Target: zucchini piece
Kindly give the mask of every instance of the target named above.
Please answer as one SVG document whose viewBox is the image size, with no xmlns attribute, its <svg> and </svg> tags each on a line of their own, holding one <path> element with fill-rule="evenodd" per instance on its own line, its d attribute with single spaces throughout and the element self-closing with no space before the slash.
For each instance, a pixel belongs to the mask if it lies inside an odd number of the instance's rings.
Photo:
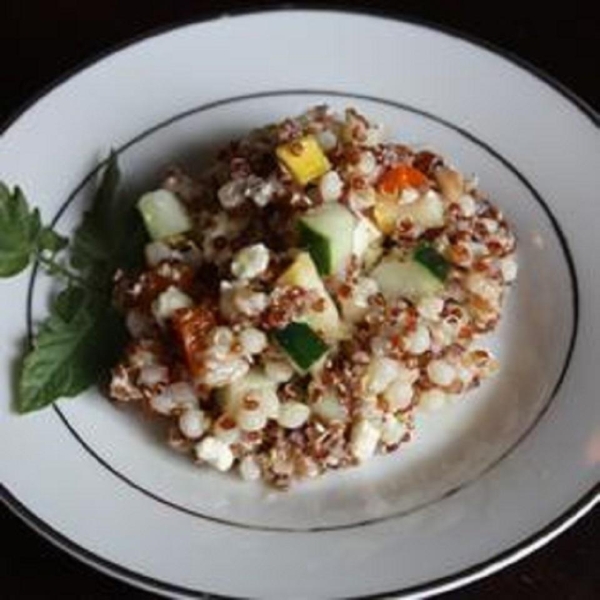
<svg viewBox="0 0 600 600">
<path fill-rule="evenodd" d="M 434 247 L 429 244 L 421 244 L 416 249 L 413 255 L 414 260 L 425 267 L 436 277 L 441 281 L 445 281 L 450 270 L 450 264 Z"/>
<path fill-rule="evenodd" d="M 286 286 L 297 286 L 304 289 L 316 291 L 324 302 L 323 311 L 310 310 L 302 316 L 302 321 L 306 322 L 313 330 L 327 339 L 340 339 L 343 335 L 343 330 L 338 311 L 331 297 L 327 291 L 308 252 L 301 252 L 292 264 L 278 279 L 277 285 Z"/>
<path fill-rule="evenodd" d="M 353 214 L 343 205 L 335 203 L 328 203 L 303 215 L 300 219 L 298 225 L 300 236 L 301 245 L 307 248 L 318 270 L 319 274 L 324 275 L 335 273 L 346 264 L 353 252 L 353 236 L 357 221 Z"/>
<path fill-rule="evenodd" d="M 305 323 L 292 322 L 282 329 L 275 332 L 274 337 L 278 344 L 287 354 L 296 366 L 302 371 L 306 371 L 322 357 L 327 352 L 328 348 L 327 344 Z"/>
<path fill-rule="evenodd" d="M 148 233 L 153 240 L 159 240 L 187 232 L 192 228 L 192 223 L 185 208 L 178 198 L 171 191 L 160 189 L 145 194 L 138 200 L 137 207 L 141 214 Z"/>
<path fill-rule="evenodd" d="M 404 297 L 414 302 L 423 297 L 434 295 L 443 289 L 443 283 L 424 266 L 414 261 L 401 261 L 391 258 L 386 258 L 372 272 L 370 276 L 377 281 L 380 290 L 386 298 Z"/>
</svg>

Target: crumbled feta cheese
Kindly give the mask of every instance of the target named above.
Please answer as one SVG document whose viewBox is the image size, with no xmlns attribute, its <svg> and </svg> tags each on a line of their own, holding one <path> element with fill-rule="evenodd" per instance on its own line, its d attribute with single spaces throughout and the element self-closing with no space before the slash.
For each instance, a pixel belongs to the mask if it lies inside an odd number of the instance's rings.
<svg viewBox="0 0 600 600">
<path fill-rule="evenodd" d="M 261 243 L 246 247 L 237 252 L 233 259 L 231 266 L 231 270 L 234 276 L 240 279 L 252 279 L 263 273 L 268 268 L 270 256 L 269 251 L 264 244 Z"/>
<path fill-rule="evenodd" d="M 382 235 L 381 231 L 367 218 L 360 218 L 353 231 L 352 248 L 352 252 L 360 258 L 364 255 L 370 245 L 380 239 L 381 239 Z"/>
<path fill-rule="evenodd" d="M 214 437 L 208 436 L 201 440 L 195 447 L 195 452 L 198 459 L 209 464 L 220 471 L 228 471 L 231 467 L 234 461 L 234 456 L 229 446 Z"/>
<path fill-rule="evenodd" d="M 171 318 L 176 311 L 183 308 L 190 308 L 193 304 L 193 300 L 186 294 L 174 286 L 169 286 L 166 290 L 159 295 L 152 305 L 152 312 L 158 322 L 162 322 Z"/>
<path fill-rule="evenodd" d="M 338 173 L 334 170 L 330 170 L 321 177 L 319 181 L 319 191 L 324 202 L 335 202 L 340 198 L 343 190 L 343 182 Z"/>
<path fill-rule="evenodd" d="M 412 187 L 405 187 L 402 191 L 399 198 L 399 204 L 410 204 L 414 202 L 419 199 L 420 195 L 419 191 Z"/>
<path fill-rule="evenodd" d="M 368 460 L 374 454 L 381 435 L 380 430 L 376 427 L 368 420 L 362 419 L 355 424 L 352 428 L 350 442 L 350 448 L 353 455 L 360 461 Z"/>
<path fill-rule="evenodd" d="M 513 256 L 507 256 L 500 261 L 500 266 L 503 278 L 506 283 L 511 283 L 516 279 L 518 271 L 518 266 L 516 261 Z"/>
</svg>

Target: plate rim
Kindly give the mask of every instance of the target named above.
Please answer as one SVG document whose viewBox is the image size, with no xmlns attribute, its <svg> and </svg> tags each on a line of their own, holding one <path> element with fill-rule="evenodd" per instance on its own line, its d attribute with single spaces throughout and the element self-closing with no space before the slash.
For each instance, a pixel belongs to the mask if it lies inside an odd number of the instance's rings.
<svg viewBox="0 0 600 600">
<path fill-rule="evenodd" d="M 548 85 L 573 105 L 596 126 L 600 128 L 600 112 L 553 76 L 531 62 L 500 46 L 454 27 L 391 9 L 353 7 L 349 2 L 346 6 L 333 7 L 317 2 L 296 2 L 265 6 L 257 2 L 238 9 L 221 10 L 209 9 L 200 16 L 176 20 L 129 37 L 79 62 L 43 86 L 5 118 L 0 126 L 0 137 L 31 108 L 46 96 L 88 68 L 117 53 L 139 43 L 182 28 L 222 19 L 243 17 L 251 15 L 292 12 L 341 14 L 399 22 L 412 25 L 467 42 L 479 50 L 483 49 L 504 59 Z M 394 591 L 350 597 L 363 600 L 392 596 L 397 598 L 426 597 L 455 589 L 488 576 L 525 557 L 548 543 L 591 511 L 600 501 L 600 482 L 597 482 L 574 503 L 543 527 L 509 548 L 481 562 L 456 572 L 430 581 Z M 197 590 L 158 580 L 103 558 L 73 541 L 47 523 L 26 507 L 4 484 L 0 483 L 0 500 L 29 526 L 53 544 L 84 563 L 130 584 L 156 592 L 196 598 L 236 598 L 231 596 Z"/>
</svg>

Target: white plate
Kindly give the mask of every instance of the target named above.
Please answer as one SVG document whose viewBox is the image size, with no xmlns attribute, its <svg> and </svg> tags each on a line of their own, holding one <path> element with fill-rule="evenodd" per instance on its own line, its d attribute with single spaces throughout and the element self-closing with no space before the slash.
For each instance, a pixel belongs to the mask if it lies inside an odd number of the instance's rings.
<svg viewBox="0 0 600 600">
<path fill-rule="evenodd" d="M 320 11 L 279 11 L 244 15 L 188 25 L 137 42 L 103 58 L 57 85 L 19 116 L 3 134 L 0 155 L 1 178 L 21 186 L 65 232 L 75 222 L 90 191 L 96 165 L 110 146 L 117 147 L 131 192 L 153 184 L 158 170 L 173 159 L 196 165 L 209 148 L 252 127 L 324 102 L 340 108 L 351 105 L 388 124 L 391 137 L 438 148 L 466 172 L 473 172 L 512 221 L 519 237 L 520 278 L 495 343 L 503 363 L 502 373 L 461 404 L 421 421 L 418 441 L 403 453 L 375 460 L 362 469 L 336 473 L 282 495 L 195 467 L 168 451 L 135 416 L 116 409 L 94 392 L 25 418 L 9 411 L 12 366 L 30 318 L 43 313 L 48 283 L 27 276 L 2 284 L 4 302 L 0 325 L 0 387 L 5 391 L 0 421 L 0 470 L 3 500 L 39 532 L 88 563 L 139 586 L 174 596 L 199 597 L 205 592 L 242 597 L 352 597 L 379 594 L 421 597 L 462 585 L 513 562 L 554 537 L 597 503 L 600 458 L 599 349 L 598 203 L 594 195 L 600 164 L 598 116 L 555 84 L 486 48 L 430 27 L 365 15 Z"/>
</svg>

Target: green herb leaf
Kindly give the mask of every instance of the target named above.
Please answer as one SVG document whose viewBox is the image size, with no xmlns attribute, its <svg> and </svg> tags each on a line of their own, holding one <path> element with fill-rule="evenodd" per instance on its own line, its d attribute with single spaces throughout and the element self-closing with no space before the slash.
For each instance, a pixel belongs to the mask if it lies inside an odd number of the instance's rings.
<svg viewBox="0 0 600 600">
<path fill-rule="evenodd" d="M 89 274 L 94 273 L 94 281 L 107 281 L 117 267 L 128 268 L 132 263 L 132 256 L 137 260 L 142 256 L 141 247 L 145 241 L 142 222 L 134 212 L 132 204 L 119 196 L 118 191 L 121 175 L 116 154 L 112 152 L 107 160 L 102 178 L 90 208 L 84 215 L 82 222 L 74 236 L 71 262 L 74 267 Z"/>
<path fill-rule="evenodd" d="M 38 209 L 30 210 L 26 199 L 21 190 L 16 186 L 11 192 L 5 184 L 0 182 L 0 277 L 9 277 L 17 274 L 25 269 L 29 265 L 37 247 L 37 239 L 41 229 L 40 215 Z"/>
<path fill-rule="evenodd" d="M 105 271 L 111 261 L 111 254 L 115 244 L 115 229 L 118 225 L 114 220 L 118 186 L 120 181 L 120 172 L 115 152 L 110 154 L 100 183 L 89 210 L 84 213 L 83 219 L 74 236 L 72 249 L 71 262 L 75 268 L 86 272 L 95 271 Z"/>
<path fill-rule="evenodd" d="M 20 379 L 17 407 L 20 413 L 30 412 L 44 407 L 61 397 L 71 397 L 80 393 L 97 381 L 99 373 L 111 364 L 121 336 L 120 323 L 112 308 L 94 294 L 82 288 L 70 287 L 60 293 L 53 304 L 49 317 L 42 324 L 31 351 L 25 358 Z"/>
<path fill-rule="evenodd" d="M 44 251 L 49 251 L 53 256 L 68 245 L 68 239 L 60 235 L 50 228 L 46 227 L 40 231 L 38 242 L 38 249 Z"/>
<path fill-rule="evenodd" d="M 69 265 L 54 258 L 69 242 L 49 227 L 42 227 L 38 209 L 31 210 L 18 187 L 11 193 L 5 185 L 0 184 L 0 276 L 7 276 L 21 272 L 35 256 L 49 274 L 65 279 L 69 286 L 57 295 L 47 318 L 41 325 L 31 351 L 25 356 L 19 383 L 17 409 L 23 413 L 41 409 L 61 397 L 73 397 L 97 381 L 116 358 L 126 340 L 123 321 L 112 306 L 112 275 L 117 267 L 127 267 L 142 256 L 141 247 L 145 240 L 143 225 L 134 213 L 132 205 L 120 200 L 117 194 L 120 175 L 116 154 L 112 153 L 107 161 L 98 190 L 90 207 L 74 235 Z"/>
</svg>

